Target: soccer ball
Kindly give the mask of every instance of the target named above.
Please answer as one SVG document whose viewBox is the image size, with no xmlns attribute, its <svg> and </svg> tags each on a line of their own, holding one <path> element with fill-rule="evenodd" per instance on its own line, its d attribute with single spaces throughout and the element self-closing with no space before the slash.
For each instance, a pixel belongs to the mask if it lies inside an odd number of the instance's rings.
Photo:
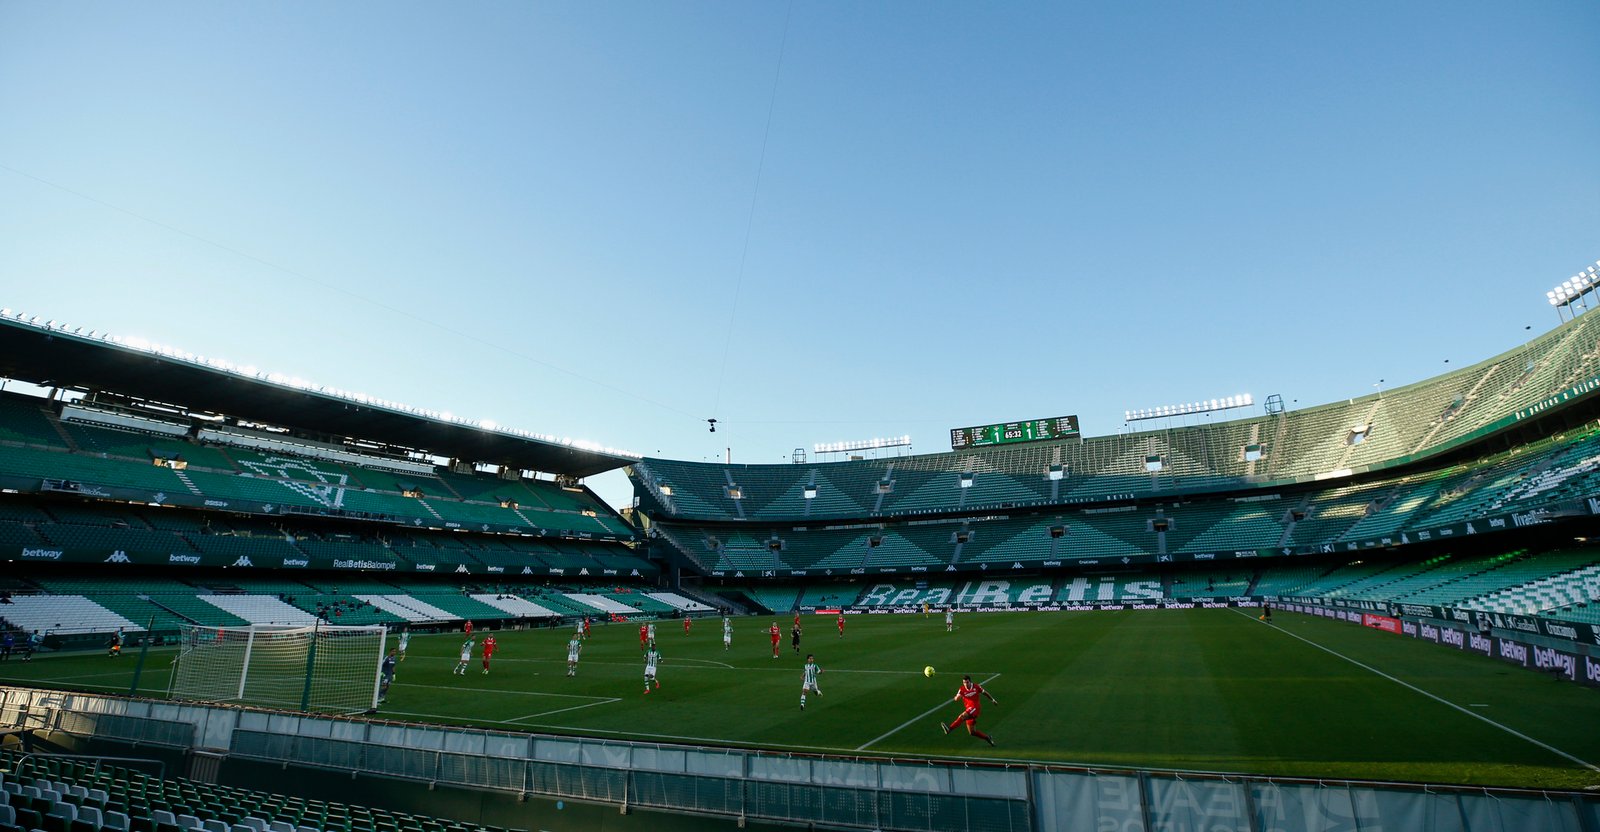
<svg viewBox="0 0 1600 832">
<path fill-rule="evenodd" d="M 925 666 L 923 672 L 926 677 L 932 677 L 935 672 L 934 668 L 931 666 Z"/>
</svg>

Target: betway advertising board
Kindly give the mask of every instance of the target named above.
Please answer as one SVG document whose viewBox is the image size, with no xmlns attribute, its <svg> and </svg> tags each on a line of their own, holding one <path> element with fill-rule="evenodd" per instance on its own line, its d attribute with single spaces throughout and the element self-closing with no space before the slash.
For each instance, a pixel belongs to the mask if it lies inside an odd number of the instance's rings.
<svg viewBox="0 0 1600 832">
<path fill-rule="evenodd" d="M 1368 612 L 1296 601 L 1283 601 L 1276 606 L 1279 610 L 1348 622 L 1497 659 L 1526 668 L 1550 673 L 1560 678 L 1600 688 L 1600 660 L 1578 652 L 1533 644 L 1518 639 L 1498 636 L 1464 627 L 1403 619 Z"/>
</svg>

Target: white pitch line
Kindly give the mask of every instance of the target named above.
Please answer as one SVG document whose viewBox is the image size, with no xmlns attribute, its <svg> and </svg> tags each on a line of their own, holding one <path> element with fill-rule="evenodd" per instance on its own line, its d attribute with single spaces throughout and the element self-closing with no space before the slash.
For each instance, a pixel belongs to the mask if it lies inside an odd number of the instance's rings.
<svg viewBox="0 0 1600 832">
<path fill-rule="evenodd" d="M 1593 771 L 1600 772 L 1600 767 L 1481 715 L 1368 665 L 1308 639 L 1278 627 L 1273 627 L 1277 631 L 1296 639 L 1447 706 L 1461 713 L 1485 723 Z M 1251 621 L 1258 620 L 1234 608 L 1234 612 Z"/>
<path fill-rule="evenodd" d="M 733 665 L 718 661 L 694 658 L 685 658 L 681 657 L 673 660 L 675 662 L 697 662 L 717 666 L 717 667 L 731 670 L 736 669 Z"/>
<path fill-rule="evenodd" d="M 924 719 L 939 709 L 946 707 L 947 702 L 940 703 L 919 715 L 910 719 L 880 736 L 857 747 L 854 751 L 863 751 L 880 741 L 917 722 Z M 1001 673 L 995 673 L 978 684 L 985 685 L 999 677 Z"/>
<path fill-rule="evenodd" d="M 564 712 L 619 702 L 622 698 L 612 697 L 605 700 L 536 713 L 531 715 L 500 721 L 508 724 Z"/>
<path fill-rule="evenodd" d="M 439 685 L 395 682 L 391 684 L 396 687 L 411 687 L 499 694 L 527 696 L 542 696 L 593 699 L 606 699 L 609 697 L 529 691 L 489 689 L 470 687 L 460 687 L 452 685 Z"/>
</svg>

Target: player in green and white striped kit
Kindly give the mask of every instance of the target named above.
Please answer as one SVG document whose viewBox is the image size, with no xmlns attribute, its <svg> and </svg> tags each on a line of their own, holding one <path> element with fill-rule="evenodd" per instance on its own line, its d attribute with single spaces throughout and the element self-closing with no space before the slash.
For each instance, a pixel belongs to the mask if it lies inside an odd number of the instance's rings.
<svg viewBox="0 0 1600 832">
<path fill-rule="evenodd" d="M 814 654 L 807 654 L 806 662 L 803 668 L 803 680 L 800 704 L 801 711 L 806 708 L 806 696 L 807 692 L 814 692 L 818 697 L 822 696 L 818 681 L 821 669 L 815 662 Z"/>
<path fill-rule="evenodd" d="M 659 690 L 660 686 L 657 676 L 657 668 L 661 658 L 659 651 L 652 645 L 645 654 L 644 684 L 644 694 L 650 694 L 653 684 L 655 689 Z"/>
</svg>

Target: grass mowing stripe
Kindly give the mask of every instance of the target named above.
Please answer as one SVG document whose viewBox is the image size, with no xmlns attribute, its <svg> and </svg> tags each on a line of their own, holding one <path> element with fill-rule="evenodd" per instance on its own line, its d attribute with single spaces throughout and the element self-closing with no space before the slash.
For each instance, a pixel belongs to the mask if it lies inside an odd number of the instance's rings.
<svg viewBox="0 0 1600 832">
<path fill-rule="evenodd" d="M 1350 657 L 1301 636 L 1278 627 L 1273 627 L 1275 631 L 1282 633 L 1311 646 L 1447 706 L 1461 713 L 1492 726 L 1579 765 L 1599 773 L 1600 768 L 1595 765 L 1509 727 L 1447 700 Z M 1257 620 L 1246 614 L 1235 609 L 1234 612 L 1250 620 Z"/>
<path fill-rule="evenodd" d="M 938 710 L 947 706 L 949 700 L 946 700 L 898 726 L 882 735 L 859 746 L 853 750 L 862 751 L 918 721 L 924 719 Z M 996 673 L 981 681 L 979 685 L 986 685 L 1003 674 Z"/>
</svg>

